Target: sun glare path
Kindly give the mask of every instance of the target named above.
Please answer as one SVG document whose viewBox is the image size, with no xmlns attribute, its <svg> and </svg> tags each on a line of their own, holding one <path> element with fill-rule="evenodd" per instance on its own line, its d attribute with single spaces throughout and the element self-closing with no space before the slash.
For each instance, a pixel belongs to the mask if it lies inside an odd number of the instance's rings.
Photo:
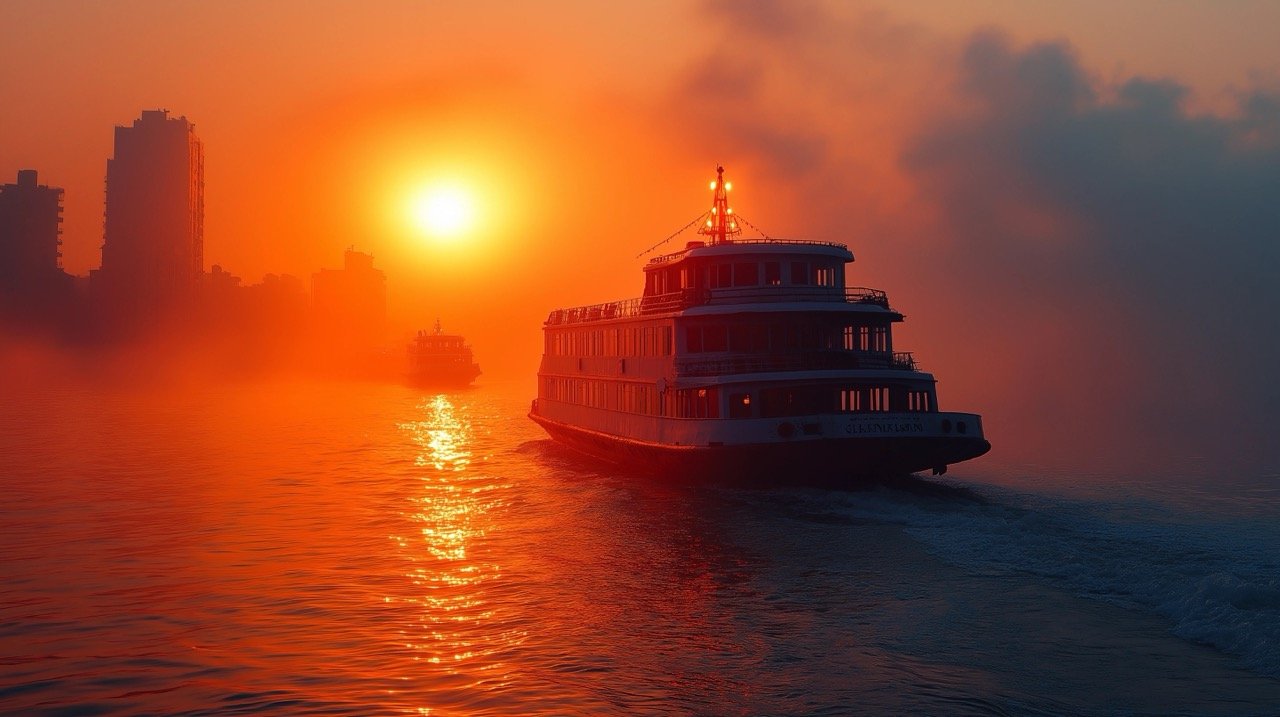
<svg viewBox="0 0 1280 717">
<path fill-rule="evenodd" d="M 424 189 L 412 198 L 410 208 L 411 217 L 415 226 L 429 237 L 441 240 L 452 240 L 462 237 L 474 227 L 476 216 L 475 203 L 471 194 L 464 188 L 451 185 L 438 185 Z"/>
</svg>

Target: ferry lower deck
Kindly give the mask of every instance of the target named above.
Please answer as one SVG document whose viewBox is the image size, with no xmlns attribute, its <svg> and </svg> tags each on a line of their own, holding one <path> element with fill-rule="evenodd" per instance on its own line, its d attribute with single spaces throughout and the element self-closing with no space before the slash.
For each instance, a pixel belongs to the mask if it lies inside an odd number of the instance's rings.
<svg viewBox="0 0 1280 717">
<path fill-rule="evenodd" d="M 529 415 L 555 439 L 576 450 L 621 466 L 660 472 L 679 477 L 793 483 L 840 483 L 926 471 L 945 472 L 947 465 L 985 454 L 991 446 L 982 436 L 979 415 L 949 412 L 917 413 L 823 414 L 772 419 L 681 419 L 623 414 L 585 416 L 581 406 L 538 400 Z M 593 413 L 615 413 L 597 409 L 585 409 Z"/>
</svg>

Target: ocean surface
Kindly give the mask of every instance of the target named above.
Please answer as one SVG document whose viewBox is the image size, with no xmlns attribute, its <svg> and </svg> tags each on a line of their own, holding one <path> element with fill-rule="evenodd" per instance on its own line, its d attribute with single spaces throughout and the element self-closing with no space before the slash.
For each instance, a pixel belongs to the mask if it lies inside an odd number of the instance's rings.
<svg viewBox="0 0 1280 717">
<path fill-rule="evenodd" d="M 11 381 L 0 390 L 0 708 L 5 714 L 655 715 L 1280 715 L 1280 480 L 1277 476 L 1157 477 L 1127 480 L 991 469 L 980 459 L 945 478 L 848 491 L 690 486 L 624 474 L 560 451 L 527 417 L 528 387 L 497 384 L 444 395 L 381 383 L 254 382 L 108 389 L 85 382 L 44 385 Z"/>
</svg>

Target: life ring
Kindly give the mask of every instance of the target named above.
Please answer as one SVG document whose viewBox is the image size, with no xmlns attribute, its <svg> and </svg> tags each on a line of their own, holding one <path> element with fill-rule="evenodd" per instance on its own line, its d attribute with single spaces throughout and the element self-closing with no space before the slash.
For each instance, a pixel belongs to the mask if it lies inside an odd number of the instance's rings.
<svg viewBox="0 0 1280 717">
<path fill-rule="evenodd" d="M 783 438 L 789 438 L 795 434 L 795 426 L 788 422 L 783 422 L 778 425 L 777 430 L 778 435 Z"/>
</svg>

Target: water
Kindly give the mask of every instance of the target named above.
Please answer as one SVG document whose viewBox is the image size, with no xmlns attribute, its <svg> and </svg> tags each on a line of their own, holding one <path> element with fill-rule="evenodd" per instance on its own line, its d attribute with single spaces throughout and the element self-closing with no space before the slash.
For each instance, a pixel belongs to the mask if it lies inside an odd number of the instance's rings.
<svg viewBox="0 0 1280 717">
<path fill-rule="evenodd" d="M 373 384 L 252 383 L 123 389 L 16 382 L 0 390 L 6 408 L 0 416 L 0 709 L 15 714 L 309 713 L 366 715 L 685 714 L 731 715 L 942 714 L 1203 715 L 1280 714 L 1280 512 L 1274 476 L 1220 486 L 1171 480 L 1121 483 L 987 473 L 979 462 L 948 483 L 842 491 L 691 487 L 617 474 L 559 451 L 524 415 L 530 397 L 523 386 L 495 386 L 443 395 Z"/>
</svg>

